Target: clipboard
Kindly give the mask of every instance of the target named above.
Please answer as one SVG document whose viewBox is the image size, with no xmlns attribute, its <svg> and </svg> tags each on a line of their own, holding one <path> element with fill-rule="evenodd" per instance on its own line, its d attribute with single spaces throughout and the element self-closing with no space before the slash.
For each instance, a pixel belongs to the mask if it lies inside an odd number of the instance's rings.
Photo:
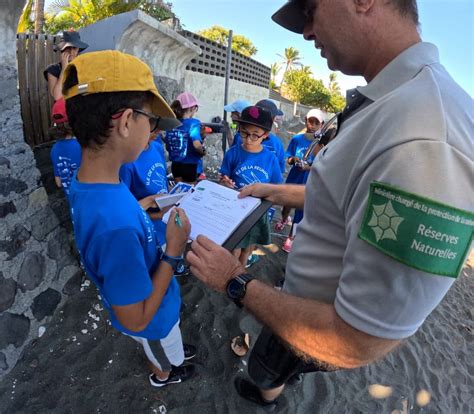
<svg viewBox="0 0 474 414">
<path fill-rule="evenodd" d="M 261 204 L 248 216 L 244 220 L 222 245 L 225 248 L 232 251 L 264 214 L 267 214 L 268 210 L 272 207 L 272 203 L 267 200 L 261 199 Z"/>
<path fill-rule="evenodd" d="M 185 209 L 191 224 L 191 230 L 190 239 L 193 240 L 201 233 L 225 248 L 231 250 L 238 244 L 263 215 L 267 213 L 272 204 L 271 202 L 253 197 L 238 199 L 238 191 L 205 179 L 197 184 L 179 201 L 174 205 Z M 163 222 L 168 223 L 170 211 L 163 216 Z"/>
</svg>

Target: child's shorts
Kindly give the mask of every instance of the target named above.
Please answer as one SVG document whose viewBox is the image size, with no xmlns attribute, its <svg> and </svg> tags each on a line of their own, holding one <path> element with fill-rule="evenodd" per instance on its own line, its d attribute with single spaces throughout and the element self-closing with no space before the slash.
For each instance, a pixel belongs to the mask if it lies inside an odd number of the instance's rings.
<svg viewBox="0 0 474 414">
<path fill-rule="evenodd" d="M 268 214 L 264 214 L 257 222 L 249 231 L 244 237 L 240 243 L 235 248 L 244 248 L 257 244 L 262 245 L 266 245 L 270 244 L 271 240 L 270 231 L 270 222 L 268 216 Z"/>
<path fill-rule="evenodd" d="M 181 333 L 178 321 L 173 327 L 167 336 L 161 339 L 155 340 L 128 335 L 136 341 L 142 344 L 145 353 L 149 361 L 161 371 L 171 371 L 172 366 L 180 366 L 184 361 L 184 351 Z"/>
</svg>

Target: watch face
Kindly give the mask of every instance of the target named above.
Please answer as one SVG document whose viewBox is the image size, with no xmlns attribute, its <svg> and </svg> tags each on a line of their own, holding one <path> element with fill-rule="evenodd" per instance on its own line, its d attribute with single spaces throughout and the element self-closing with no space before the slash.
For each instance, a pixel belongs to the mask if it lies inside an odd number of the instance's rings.
<svg viewBox="0 0 474 414">
<path fill-rule="evenodd" d="M 243 293 L 244 288 L 243 284 L 238 281 L 234 279 L 229 282 L 229 283 L 227 287 L 227 292 L 228 296 L 232 299 L 240 299 Z"/>
</svg>

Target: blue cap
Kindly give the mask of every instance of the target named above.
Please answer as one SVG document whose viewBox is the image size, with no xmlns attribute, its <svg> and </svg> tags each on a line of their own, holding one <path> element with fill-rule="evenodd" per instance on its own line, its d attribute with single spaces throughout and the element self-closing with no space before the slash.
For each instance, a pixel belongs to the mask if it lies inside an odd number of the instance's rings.
<svg viewBox="0 0 474 414">
<path fill-rule="evenodd" d="M 248 101 L 241 99 L 239 99 L 228 105 L 224 106 L 224 110 L 227 112 L 238 112 L 240 115 L 246 107 L 252 106 L 251 105 Z"/>
<path fill-rule="evenodd" d="M 277 116 L 282 116 L 285 114 L 279 109 L 278 109 L 276 105 L 272 100 L 268 99 L 264 99 L 257 102 L 256 105 L 257 106 L 267 110 L 268 111 L 272 114 L 272 118 L 274 118 Z"/>
</svg>

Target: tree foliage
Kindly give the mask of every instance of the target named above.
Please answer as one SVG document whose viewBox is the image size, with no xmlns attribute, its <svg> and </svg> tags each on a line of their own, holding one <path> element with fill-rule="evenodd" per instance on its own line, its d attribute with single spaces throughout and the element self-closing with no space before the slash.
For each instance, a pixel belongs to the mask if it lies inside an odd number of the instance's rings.
<svg viewBox="0 0 474 414">
<path fill-rule="evenodd" d="M 281 68 L 279 63 L 277 62 L 275 62 L 271 64 L 270 69 L 270 83 L 269 85 L 270 89 L 277 90 L 278 88 L 277 84 L 276 83 L 276 78 Z"/>
<path fill-rule="evenodd" d="M 317 107 L 329 112 L 337 112 L 343 109 L 345 101 L 340 92 L 326 88 L 322 80 L 318 80 L 313 78 L 310 67 L 305 66 L 300 69 L 289 69 L 285 75 L 284 82 L 286 95 L 292 100 L 308 106 Z M 335 82 L 335 78 L 331 80 Z"/>
<path fill-rule="evenodd" d="M 174 17 L 172 10 L 172 4 L 163 1 L 151 2 L 144 0 L 130 0 L 126 1 L 108 0 L 54 0 L 46 11 L 45 18 L 44 31 L 48 33 L 57 33 L 65 30 L 74 29 L 76 30 L 106 18 L 136 9 L 140 9 L 160 21 Z M 32 13 L 32 9 L 35 3 L 41 5 L 41 0 L 28 0 L 19 22 L 18 28 L 18 32 L 32 31 L 34 24 Z"/>
<path fill-rule="evenodd" d="M 21 33 L 32 32 L 34 29 L 34 21 L 32 18 L 33 4 L 33 0 L 28 0 L 26 4 L 23 9 L 22 13 L 20 17 L 17 29 L 17 33 Z"/>
<path fill-rule="evenodd" d="M 229 39 L 229 29 L 227 29 L 218 25 L 215 25 L 208 28 L 198 31 L 197 33 L 202 36 L 210 40 L 214 41 L 227 47 Z M 246 56 L 251 57 L 257 53 L 257 49 L 251 41 L 251 40 L 242 35 L 237 34 L 233 34 L 232 45 L 232 50 L 240 53 Z"/>
</svg>

